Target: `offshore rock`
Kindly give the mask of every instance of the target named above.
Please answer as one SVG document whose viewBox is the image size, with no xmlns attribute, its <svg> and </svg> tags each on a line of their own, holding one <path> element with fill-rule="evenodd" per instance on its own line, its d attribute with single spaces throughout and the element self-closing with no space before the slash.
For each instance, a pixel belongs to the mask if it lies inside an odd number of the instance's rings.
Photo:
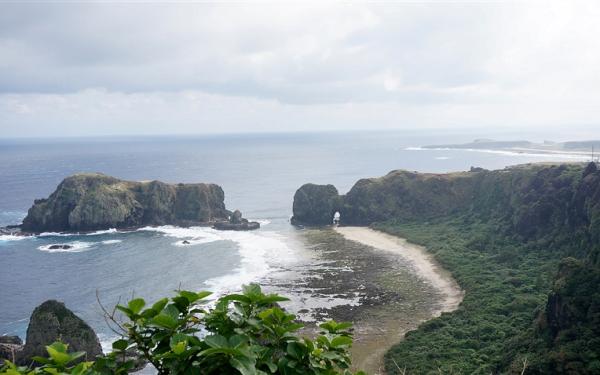
<svg viewBox="0 0 600 375">
<path fill-rule="evenodd" d="M 21 226 L 23 231 L 36 233 L 48 231 L 86 231 L 116 228 L 127 228 L 151 225 L 201 225 L 228 218 L 229 212 L 225 209 L 223 189 L 217 185 L 200 183 L 192 184 L 169 184 L 158 181 L 144 182 L 125 181 L 101 174 L 84 173 L 71 176 L 62 181 L 54 192 L 46 199 L 38 199 L 30 209 Z"/>
<path fill-rule="evenodd" d="M 50 251 L 51 250 L 64 249 L 71 249 L 72 247 L 71 245 L 65 244 L 56 244 L 49 246 Z"/>
<path fill-rule="evenodd" d="M 244 218 L 241 223 L 235 224 L 228 222 L 218 222 L 214 224 L 214 228 L 220 230 L 224 230 L 245 231 L 259 229 L 261 224 L 257 222 L 250 222 Z"/>
<path fill-rule="evenodd" d="M 239 210 L 235 210 L 230 217 L 229 221 L 219 221 L 214 224 L 213 228 L 220 230 L 228 230 L 243 231 L 259 229 L 261 224 L 257 222 L 251 222 L 243 218 L 242 214 Z"/>
<path fill-rule="evenodd" d="M 241 224 L 242 222 L 242 214 L 239 210 L 235 210 L 231 216 L 230 221 L 233 224 Z"/>
<path fill-rule="evenodd" d="M 69 345 L 69 351 L 85 351 L 87 356 L 82 360 L 92 360 L 97 356 L 102 354 L 101 346 L 97 336 L 90 326 L 72 312 L 61 302 L 53 300 L 48 300 L 40 305 L 33 311 L 27 331 L 26 342 L 22 352 L 18 354 L 18 363 L 28 364 L 33 356 L 39 356 L 46 357 L 47 353 L 45 347 L 59 340 Z"/>
</svg>

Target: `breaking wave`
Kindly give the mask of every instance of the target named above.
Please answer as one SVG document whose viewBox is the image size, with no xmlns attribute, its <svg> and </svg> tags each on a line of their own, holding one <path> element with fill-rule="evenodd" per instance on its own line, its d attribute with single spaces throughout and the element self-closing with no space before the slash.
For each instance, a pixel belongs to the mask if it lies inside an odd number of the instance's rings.
<svg viewBox="0 0 600 375">
<path fill-rule="evenodd" d="M 258 232 L 232 231 L 221 231 L 206 227 L 195 227 L 185 228 L 170 226 L 162 226 L 160 227 L 149 227 L 141 228 L 140 231 L 152 231 L 161 233 L 168 237 L 172 237 L 177 239 L 174 245 L 180 247 L 186 247 L 218 241 L 231 241 L 237 244 L 240 257 L 240 266 L 228 274 L 206 280 L 205 284 L 207 288 L 214 292 L 216 297 L 228 292 L 239 290 L 241 285 L 258 281 L 268 275 L 274 268 L 272 259 L 284 260 L 288 256 L 292 256 L 293 252 L 285 242 L 284 238 L 274 233 L 262 231 Z"/>
</svg>

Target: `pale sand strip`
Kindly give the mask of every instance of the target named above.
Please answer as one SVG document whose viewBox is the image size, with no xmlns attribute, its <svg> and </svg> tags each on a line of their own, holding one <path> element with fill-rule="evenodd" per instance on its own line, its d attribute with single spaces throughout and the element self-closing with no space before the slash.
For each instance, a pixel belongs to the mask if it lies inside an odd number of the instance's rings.
<svg viewBox="0 0 600 375">
<path fill-rule="evenodd" d="M 443 298 L 440 302 L 440 309 L 434 311 L 431 317 L 437 317 L 443 312 L 449 312 L 457 309 L 463 298 L 464 292 L 452 277 L 449 272 L 443 269 L 423 247 L 408 242 L 404 239 L 365 227 L 338 227 L 334 230 L 348 240 L 354 241 L 381 251 L 391 252 L 411 262 L 417 274 L 439 291 Z M 407 331 L 406 327 L 400 328 L 389 327 L 392 337 L 384 343 L 385 347 L 372 348 L 372 353 L 361 360 L 364 369 L 373 374 L 381 372 L 383 356 L 390 346 L 399 341 Z"/>
</svg>

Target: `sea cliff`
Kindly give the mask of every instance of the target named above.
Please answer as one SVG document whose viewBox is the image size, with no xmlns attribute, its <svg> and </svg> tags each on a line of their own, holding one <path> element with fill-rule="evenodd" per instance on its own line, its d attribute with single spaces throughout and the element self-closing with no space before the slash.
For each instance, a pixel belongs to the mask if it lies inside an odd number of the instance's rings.
<svg viewBox="0 0 600 375">
<path fill-rule="evenodd" d="M 306 225 L 319 225 L 330 222 L 335 211 L 340 211 L 343 225 L 364 225 L 391 220 L 401 221 L 422 220 L 431 220 L 442 217 L 463 215 L 467 214 L 481 219 L 502 221 L 504 229 L 527 240 L 544 237 L 555 232 L 572 231 L 583 240 L 599 242 L 600 236 L 600 175 L 594 163 L 587 165 L 576 164 L 568 165 L 524 165 L 491 171 L 473 168 L 473 172 L 460 172 L 443 174 L 420 173 L 401 170 L 393 171 L 382 177 L 359 180 L 346 195 L 334 195 L 334 186 L 307 184 L 298 189 L 293 208 L 293 222 Z M 330 220 L 322 220 L 327 213 Z"/>
<path fill-rule="evenodd" d="M 303 199 L 294 202 L 294 223 L 305 225 L 321 225 L 325 208 L 330 218 L 339 210 L 342 225 L 369 225 L 425 246 L 445 268 L 451 272 L 466 293 L 461 309 L 426 323 L 389 351 L 386 357 L 386 371 L 393 374 L 403 369 L 411 373 L 445 372 L 474 373 L 571 373 L 590 374 L 600 372 L 600 346 L 596 345 L 600 332 L 597 288 L 600 272 L 600 173 L 595 163 L 582 164 L 532 164 L 491 171 L 474 168 L 469 172 L 438 174 L 394 171 L 383 177 L 359 180 L 346 195 L 323 194 L 332 188 L 302 186 L 296 194 Z M 324 201 L 330 204 L 315 204 Z"/>
<path fill-rule="evenodd" d="M 48 198 L 35 200 L 23 222 L 21 229 L 26 232 L 36 233 L 50 231 L 86 231 L 113 228 L 125 228 L 152 225 L 187 225 L 210 224 L 217 221 L 227 220 L 230 212 L 225 209 L 223 189 L 219 185 L 202 183 L 186 184 L 169 184 L 158 181 L 142 182 L 126 181 L 98 173 L 82 173 L 65 178 Z"/>
</svg>

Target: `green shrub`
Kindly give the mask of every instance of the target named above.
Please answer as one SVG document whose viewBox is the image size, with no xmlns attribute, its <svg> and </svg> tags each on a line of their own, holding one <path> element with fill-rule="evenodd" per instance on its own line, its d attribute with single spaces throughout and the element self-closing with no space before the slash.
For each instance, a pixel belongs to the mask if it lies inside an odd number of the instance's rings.
<svg viewBox="0 0 600 375">
<path fill-rule="evenodd" d="M 299 337 L 296 332 L 304 326 L 296 321 L 295 315 L 286 312 L 276 304 L 288 299 L 275 294 L 264 294 L 258 285 L 252 284 L 243 287 L 243 293 L 226 295 L 217 300 L 214 308 L 208 309 L 203 306 L 210 292 L 178 291 L 175 297 L 162 299 L 148 307 L 143 299 L 135 298 L 125 306 L 120 305 L 116 307 L 127 319 L 125 323 L 118 322 L 113 311 L 108 317 L 122 333 L 122 338 L 112 343 L 113 351 L 91 362 L 73 363 L 85 353 L 68 353 L 67 345 L 57 342 L 47 347 L 49 358 L 34 358 L 41 366 L 33 368 L 19 367 L 8 361 L 0 370 L 0 374 L 12 375 L 27 374 L 70 374 L 74 375 L 107 374 L 124 374 L 133 370 L 140 358 L 152 364 L 160 374 L 283 374 L 287 375 L 312 374 L 326 375 L 341 374 L 351 374 L 349 369 L 351 364 L 349 350 L 352 344 L 351 324 L 347 323 L 326 322 L 320 325 L 321 333 L 315 340 Z"/>
</svg>

